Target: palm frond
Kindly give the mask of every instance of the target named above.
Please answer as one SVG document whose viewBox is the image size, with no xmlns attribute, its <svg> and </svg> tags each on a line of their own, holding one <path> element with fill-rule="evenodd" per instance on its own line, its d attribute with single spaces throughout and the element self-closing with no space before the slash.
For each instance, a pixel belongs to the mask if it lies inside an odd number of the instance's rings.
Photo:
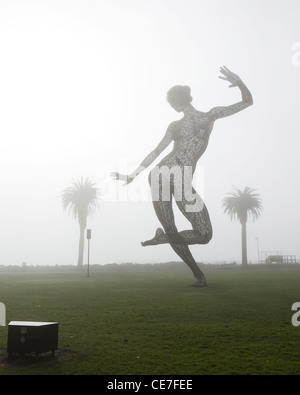
<svg viewBox="0 0 300 395">
<path fill-rule="evenodd" d="M 73 180 L 72 185 L 64 190 L 61 196 L 63 209 L 66 210 L 68 209 L 68 214 L 72 213 L 74 217 L 80 221 L 90 215 L 94 214 L 98 207 L 97 201 L 100 196 L 100 191 L 92 181 L 88 178 L 84 180 L 82 178 L 79 180 Z"/>
<path fill-rule="evenodd" d="M 232 220 L 237 218 L 241 222 L 246 222 L 251 216 L 255 221 L 259 217 L 263 209 L 262 205 L 262 201 L 259 194 L 255 193 L 255 189 L 247 187 L 242 191 L 233 186 L 234 190 L 228 193 L 229 196 L 223 199 L 224 212 L 228 214 Z"/>
</svg>

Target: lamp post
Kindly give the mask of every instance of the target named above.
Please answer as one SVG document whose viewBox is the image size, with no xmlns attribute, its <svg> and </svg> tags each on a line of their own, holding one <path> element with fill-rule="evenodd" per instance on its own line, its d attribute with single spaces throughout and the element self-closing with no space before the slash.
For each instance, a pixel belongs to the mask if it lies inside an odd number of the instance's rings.
<svg viewBox="0 0 300 395">
<path fill-rule="evenodd" d="M 87 277 L 91 276 L 89 274 L 89 263 L 90 247 L 91 231 L 91 229 L 87 229 L 87 233 L 88 247 L 88 257 L 87 272 Z"/>
</svg>

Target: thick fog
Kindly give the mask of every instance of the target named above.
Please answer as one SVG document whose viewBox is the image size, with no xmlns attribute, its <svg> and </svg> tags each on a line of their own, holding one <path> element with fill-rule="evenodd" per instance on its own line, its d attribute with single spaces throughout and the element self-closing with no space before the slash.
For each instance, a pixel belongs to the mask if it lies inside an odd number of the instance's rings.
<svg viewBox="0 0 300 395">
<path fill-rule="evenodd" d="M 241 261 L 241 226 L 223 213 L 222 200 L 233 186 L 242 189 L 246 186 L 256 189 L 263 201 L 264 212 L 256 222 L 248 221 L 248 259 L 253 262 L 258 259 L 258 251 L 277 251 L 300 258 L 299 230 L 300 224 L 299 204 L 300 186 L 299 170 L 300 158 L 300 4 L 297 0 L 100 0 L 35 0 L 0 0 L 0 92 L 1 114 L 0 118 L 1 146 L 0 264 L 5 265 L 61 265 L 77 263 L 79 224 L 62 210 L 61 193 L 75 179 L 90 177 L 103 190 L 98 212 L 88 220 L 88 228 L 92 228 L 90 263 L 132 262 L 137 263 L 180 261 L 169 245 L 142 248 L 139 242 L 152 238 L 159 223 L 154 212 L 148 189 L 148 168 L 131 185 L 123 187 L 108 177 L 111 171 L 132 172 L 161 140 L 169 124 L 182 116 L 174 111 L 166 101 L 166 93 L 174 84 L 190 85 L 194 107 L 201 111 L 207 111 L 216 106 L 232 104 L 242 99 L 239 88 L 229 89 L 228 83 L 218 78 L 220 66 L 225 65 L 241 77 L 253 95 L 254 105 L 235 115 L 216 122 L 206 152 L 198 163 L 194 184 L 204 199 L 210 213 L 214 234 L 210 244 L 190 247 L 197 262 Z M 176 209 L 176 221 L 179 231 L 190 225 Z M 171 150 L 171 145 L 160 157 Z"/>
</svg>

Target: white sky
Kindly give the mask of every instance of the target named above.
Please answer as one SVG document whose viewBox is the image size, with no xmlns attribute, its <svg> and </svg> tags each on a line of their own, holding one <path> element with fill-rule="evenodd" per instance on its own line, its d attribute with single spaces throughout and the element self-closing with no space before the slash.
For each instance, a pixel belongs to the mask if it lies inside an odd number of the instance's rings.
<svg viewBox="0 0 300 395">
<path fill-rule="evenodd" d="M 281 251 L 285 254 L 295 254 L 300 260 L 299 229 L 300 225 L 299 200 L 300 67 L 293 62 L 292 44 L 300 41 L 300 4 L 298 0 L 35 0 L 0 0 L 0 127 L 1 135 L 0 158 L 1 173 L 0 238 L 0 264 L 20 264 L 24 261 L 32 265 L 76 264 L 79 227 L 72 217 L 62 211 L 60 197 L 61 191 L 70 185 L 73 178 L 89 177 L 111 194 L 104 196 L 98 213 L 89 220 L 88 227 L 92 228 L 91 263 L 132 262 L 161 262 L 179 259 L 169 245 L 141 248 L 140 241 L 151 238 L 159 224 L 146 191 L 149 168 L 132 185 L 121 192 L 128 199 L 114 199 L 111 192 L 116 185 L 106 178 L 107 171 L 127 167 L 131 172 L 161 140 L 169 123 L 179 118 L 166 101 L 166 91 L 175 84 L 191 85 L 194 106 L 203 112 L 217 105 L 228 105 L 240 100 L 239 89 L 228 89 L 228 84 L 218 78 L 220 66 L 225 65 L 240 75 L 253 94 L 254 106 L 232 117 L 217 121 L 206 152 L 199 162 L 195 180 L 209 209 L 215 235 L 209 245 L 191 247 L 196 260 L 207 262 L 241 260 L 240 226 L 223 213 L 222 200 L 234 185 L 241 189 L 247 186 L 257 189 L 263 199 L 264 211 L 259 221 L 248 223 L 248 258 L 253 261 L 257 259 L 257 236 L 260 251 Z M 180 231 L 188 225 L 176 210 L 176 222 Z"/>
</svg>

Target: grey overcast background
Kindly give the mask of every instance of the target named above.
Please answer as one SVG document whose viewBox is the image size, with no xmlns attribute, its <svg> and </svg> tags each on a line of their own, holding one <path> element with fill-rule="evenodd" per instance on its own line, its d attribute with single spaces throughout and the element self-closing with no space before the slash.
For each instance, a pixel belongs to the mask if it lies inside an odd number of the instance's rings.
<svg viewBox="0 0 300 395">
<path fill-rule="evenodd" d="M 199 162 L 194 182 L 209 208 L 214 231 L 210 245 L 191 247 L 196 260 L 204 262 L 241 261 L 240 225 L 223 213 L 222 200 L 233 187 L 255 187 L 263 200 L 264 210 L 258 222 L 248 222 L 248 253 L 250 261 L 257 261 L 257 245 L 261 251 L 278 251 L 300 257 L 299 233 L 300 229 L 299 199 L 300 193 L 299 163 L 300 119 L 300 0 L 35 0 L 0 0 L 0 120 L 1 142 L 0 264 L 7 265 L 51 265 L 76 264 L 79 227 L 73 218 L 62 211 L 60 194 L 75 178 L 90 177 L 105 191 L 97 214 L 89 220 L 88 227 L 92 229 L 91 263 L 133 262 L 137 263 L 162 262 L 180 259 L 168 245 L 142 248 L 140 242 L 152 237 L 159 224 L 148 195 L 147 170 L 128 187 L 122 188 L 107 177 L 110 170 L 133 170 L 160 141 L 169 123 L 181 116 L 173 111 L 166 101 L 166 91 L 175 84 L 189 85 L 192 89 L 193 105 L 204 112 L 217 105 L 228 105 L 240 100 L 239 89 L 228 89 L 228 82 L 218 79 L 220 66 L 225 65 L 241 77 L 252 93 L 255 105 L 238 114 L 216 122 L 207 151 Z M 176 221 L 180 231 L 188 225 L 176 210 Z"/>
</svg>

